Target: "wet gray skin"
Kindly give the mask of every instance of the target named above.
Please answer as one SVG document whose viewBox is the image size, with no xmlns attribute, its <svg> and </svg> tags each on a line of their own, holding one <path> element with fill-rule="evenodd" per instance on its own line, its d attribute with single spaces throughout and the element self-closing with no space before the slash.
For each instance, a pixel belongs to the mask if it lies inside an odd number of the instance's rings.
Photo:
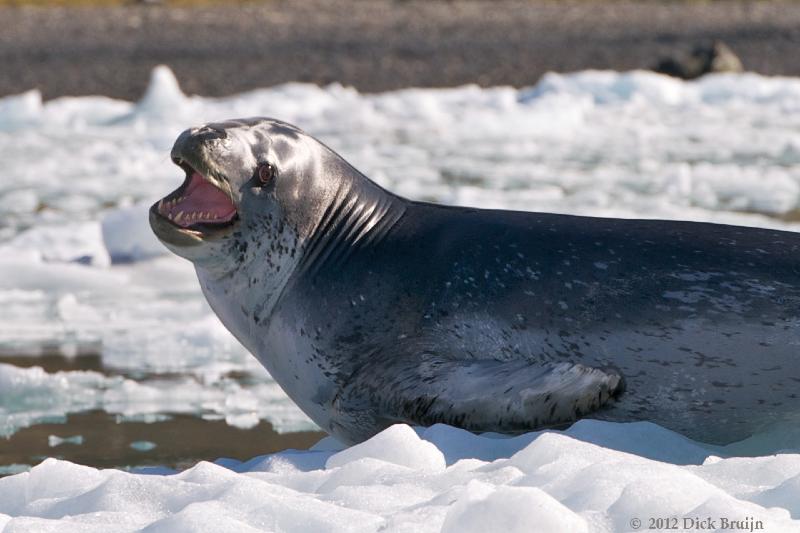
<svg viewBox="0 0 800 533">
<path fill-rule="evenodd" d="M 772 230 L 675 221 L 609 219 L 444 206 L 409 201 L 380 188 L 321 143 L 292 126 L 272 119 L 257 118 L 212 124 L 184 131 L 175 143 L 171 156 L 190 173 L 193 168 L 227 193 L 238 215 L 228 223 L 183 228 L 161 215 L 157 204 L 150 211 L 154 232 L 173 252 L 194 262 L 203 292 L 222 322 L 266 368 L 287 393 L 322 429 L 347 442 L 358 442 L 397 422 L 427 425 L 442 422 L 475 431 L 515 432 L 562 425 L 584 416 L 615 421 L 648 420 L 702 441 L 719 444 L 740 440 L 773 423 L 794 420 L 800 410 L 800 372 L 798 328 L 800 305 L 800 235 Z M 258 170 L 269 163 L 272 173 Z"/>
</svg>

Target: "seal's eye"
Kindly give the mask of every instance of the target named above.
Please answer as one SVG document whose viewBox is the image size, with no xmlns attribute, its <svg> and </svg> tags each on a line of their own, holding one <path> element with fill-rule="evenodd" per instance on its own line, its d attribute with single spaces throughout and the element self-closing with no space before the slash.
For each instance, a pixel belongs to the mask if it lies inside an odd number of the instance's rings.
<svg viewBox="0 0 800 533">
<path fill-rule="evenodd" d="M 267 162 L 263 162 L 258 165 L 257 171 L 257 175 L 259 180 L 262 184 L 266 184 L 270 182 L 274 177 L 276 173 L 275 167 L 271 164 Z"/>
</svg>

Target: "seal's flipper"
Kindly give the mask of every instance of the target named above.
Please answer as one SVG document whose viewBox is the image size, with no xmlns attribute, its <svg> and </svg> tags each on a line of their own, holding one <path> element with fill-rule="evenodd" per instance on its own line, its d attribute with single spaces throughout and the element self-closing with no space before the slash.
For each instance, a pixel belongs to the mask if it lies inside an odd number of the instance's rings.
<svg viewBox="0 0 800 533">
<path fill-rule="evenodd" d="M 600 369 L 572 363 L 542 364 L 524 360 L 501 361 L 495 360 L 451 360 L 428 356 L 421 362 L 402 368 L 403 363 L 388 364 L 383 360 L 381 372 L 360 370 L 336 402 L 337 410 L 351 413 L 356 418 L 374 416 L 384 420 L 381 426 L 399 422 L 428 426 L 437 423 L 443 423 L 474 431 L 518 432 L 571 422 L 603 406 L 623 392 L 624 382 L 619 372 L 612 369 Z"/>
</svg>

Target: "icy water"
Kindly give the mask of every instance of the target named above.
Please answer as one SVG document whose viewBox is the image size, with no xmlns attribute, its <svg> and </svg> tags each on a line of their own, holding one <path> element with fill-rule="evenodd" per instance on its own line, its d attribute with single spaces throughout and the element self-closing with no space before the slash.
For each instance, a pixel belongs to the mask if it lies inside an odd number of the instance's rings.
<svg viewBox="0 0 800 533">
<path fill-rule="evenodd" d="M 182 182 L 182 172 L 168 160 L 170 145 L 183 128 L 212 120 L 264 114 L 292 122 L 321 139 L 381 185 L 411 198 L 464 205 L 607 216 L 700 220 L 800 230 L 800 79 L 720 74 L 689 83 L 646 73 L 587 72 L 546 76 L 535 88 L 412 89 L 369 96 L 339 86 L 283 85 L 219 100 L 183 95 L 167 68 L 156 69 L 147 94 L 136 104 L 99 97 L 63 98 L 43 103 L 35 91 L 0 100 L 0 475 L 24 471 L 47 456 L 64 458 L 0 480 L 0 525 L 13 532 L 62 526 L 77 531 L 138 530 L 151 524 L 157 530 L 213 530 L 350 531 L 486 531 L 498 524 L 508 531 L 535 523 L 554 531 L 634 531 L 631 519 L 652 516 L 754 516 L 769 521 L 771 531 L 800 531 L 800 459 L 797 427 L 724 449 L 711 448 L 649 424 L 580 423 L 565 433 L 533 433 L 513 439 L 476 437 L 445 426 L 417 432 L 400 425 L 349 451 L 329 441 L 308 452 L 283 452 L 240 463 L 247 458 L 289 448 L 305 449 L 321 437 L 316 428 L 218 322 L 201 296 L 191 265 L 171 255 L 153 238 L 147 224 L 146 207 Z M 91 468 L 161 465 L 147 472 L 167 474 L 195 465 L 181 474 L 157 476 Z M 229 457 L 213 465 L 197 461 Z"/>
<path fill-rule="evenodd" d="M 259 455 L 290 449 L 307 449 L 326 435 L 319 431 L 276 432 L 271 423 L 260 419 L 251 427 L 238 427 L 219 416 L 210 416 L 201 406 L 194 412 L 180 413 L 168 406 L 142 414 L 130 416 L 98 409 L 77 409 L 74 413 L 40 417 L 34 425 L 18 429 L 0 441 L 0 476 L 14 474 L 51 457 L 103 468 L 129 468 L 147 466 L 165 466 L 178 469 L 190 466 L 201 460 L 215 460 L 221 457 L 243 460 Z M 46 374 L 68 376 L 76 372 L 93 372 L 111 377 L 119 375 L 115 369 L 104 367 L 100 354 L 83 354 L 70 357 L 51 353 L 33 357 L 0 355 L 0 363 L 21 368 L 40 367 Z M 129 378 L 143 381 L 163 380 L 172 384 L 176 377 L 164 373 L 147 376 L 142 373 L 128 373 Z M 228 377 L 243 384 L 248 382 L 248 375 L 232 375 Z"/>
<path fill-rule="evenodd" d="M 324 437 L 324 433 L 311 431 L 307 432 L 277 433 L 268 422 L 260 422 L 254 427 L 247 429 L 236 428 L 221 420 L 205 420 L 194 415 L 163 415 L 156 417 L 144 418 L 140 421 L 121 421 L 116 416 L 100 411 L 89 411 L 68 415 L 56 423 L 43 423 L 19 430 L 7 439 L 0 448 L 0 475 L 12 473 L 50 457 L 98 467 L 128 469 L 135 466 L 164 466 L 176 469 L 182 469 L 192 466 L 201 460 L 214 460 L 223 457 L 244 461 L 258 455 L 292 449 L 307 449 Z"/>
</svg>

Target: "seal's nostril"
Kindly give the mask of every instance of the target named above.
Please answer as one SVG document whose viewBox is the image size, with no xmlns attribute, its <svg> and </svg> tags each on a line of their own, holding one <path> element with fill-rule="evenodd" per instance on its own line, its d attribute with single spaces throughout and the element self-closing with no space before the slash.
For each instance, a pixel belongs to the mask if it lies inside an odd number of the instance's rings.
<svg viewBox="0 0 800 533">
<path fill-rule="evenodd" d="M 226 130 L 218 125 L 211 123 L 213 124 L 208 124 L 201 127 L 196 131 L 196 135 L 201 135 L 205 137 L 211 138 L 215 138 L 226 139 L 227 135 Z"/>
</svg>

